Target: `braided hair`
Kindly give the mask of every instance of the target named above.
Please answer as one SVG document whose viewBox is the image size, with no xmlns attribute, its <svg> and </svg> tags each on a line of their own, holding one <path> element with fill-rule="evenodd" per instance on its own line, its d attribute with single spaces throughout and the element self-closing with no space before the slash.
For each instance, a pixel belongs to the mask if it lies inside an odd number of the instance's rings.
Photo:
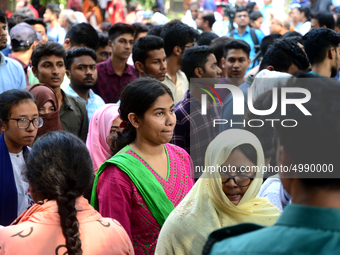
<svg viewBox="0 0 340 255">
<path fill-rule="evenodd" d="M 40 198 L 50 200 L 56 200 L 63 234 L 66 240 L 66 247 L 69 255 L 78 255 L 82 254 L 81 243 L 79 229 L 79 223 L 77 219 L 77 211 L 75 207 L 76 198 L 83 195 L 91 184 L 92 178 L 92 162 L 88 151 L 84 143 L 77 137 L 70 133 L 63 131 L 54 131 L 41 136 L 35 143 L 26 161 L 27 168 L 24 172 L 24 175 L 31 186 L 34 193 L 39 195 Z"/>
</svg>

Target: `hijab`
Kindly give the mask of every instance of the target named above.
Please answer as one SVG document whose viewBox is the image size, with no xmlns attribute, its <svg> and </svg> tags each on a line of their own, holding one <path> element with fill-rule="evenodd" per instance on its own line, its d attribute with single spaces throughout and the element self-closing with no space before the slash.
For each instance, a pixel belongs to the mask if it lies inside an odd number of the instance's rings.
<svg viewBox="0 0 340 255">
<path fill-rule="evenodd" d="M 39 109 L 44 106 L 45 103 L 49 101 L 51 102 L 55 110 L 56 111 L 45 114 L 38 114 L 41 115 L 39 116 L 44 118 L 44 123 L 42 127 L 38 129 L 37 138 L 50 131 L 63 130 L 63 128 L 60 121 L 59 112 L 59 105 L 57 97 L 55 93 L 52 88 L 45 84 L 41 83 L 26 87 L 25 90 L 29 91 L 34 97 L 35 98 L 38 109 Z"/>
<path fill-rule="evenodd" d="M 258 171 L 238 205 L 234 205 L 228 198 L 223 191 L 220 173 L 215 171 L 207 167 L 206 170 L 188 194 L 169 216 L 166 221 L 160 233 L 156 249 L 156 254 L 202 254 L 202 251 L 209 234 L 216 229 L 241 223 L 254 223 L 267 226 L 272 225 L 275 223 L 280 214 L 279 209 L 269 202 L 268 198 L 261 198 L 257 196 L 263 180 L 263 173 Z M 205 157 L 205 166 L 222 166 L 236 147 L 242 144 L 251 144 L 255 149 L 257 153 L 257 167 L 264 166 L 264 155 L 262 147 L 257 137 L 248 131 L 237 129 L 229 129 L 219 134 L 208 146 Z"/>
<path fill-rule="evenodd" d="M 109 136 L 112 124 L 112 123 L 119 115 L 118 110 L 120 105 L 116 104 L 105 104 L 95 111 L 91 118 L 89 126 L 89 130 L 87 138 L 86 145 L 90 153 L 93 163 L 95 172 L 111 155 L 109 146 L 107 143 L 107 137 Z"/>
</svg>

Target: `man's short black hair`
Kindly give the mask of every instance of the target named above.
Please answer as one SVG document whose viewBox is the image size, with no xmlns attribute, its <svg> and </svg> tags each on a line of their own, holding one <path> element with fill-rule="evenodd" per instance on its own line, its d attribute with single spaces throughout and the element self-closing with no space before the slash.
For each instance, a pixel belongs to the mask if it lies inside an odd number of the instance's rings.
<svg viewBox="0 0 340 255">
<path fill-rule="evenodd" d="M 32 56 L 31 55 L 32 66 L 36 68 L 38 71 L 38 64 L 42 57 L 46 56 L 50 56 L 54 55 L 63 58 L 65 64 L 66 56 L 66 52 L 64 48 L 61 44 L 53 42 L 47 42 L 45 43 L 41 43 L 37 45 L 33 51 Z"/>
<path fill-rule="evenodd" d="M 138 39 L 135 43 L 133 47 L 132 56 L 134 64 L 136 64 L 137 61 L 143 63 L 141 64 L 145 65 L 145 61 L 148 57 L 148 52 L 155 50 L 158 50 L 164 48 L 164 42 L 162 38 L 155 36 L 148 35 Z"/>
<path fill-rule="evenodd" d="M 209 12 L 205 14 L 202 17 L 202 18 L 204 22 L 207 21 L 208 21 L 210 29 L 211 29 L 216 20 L 213 12 Z"/>
<path fill-rule="evenodd" d="M 224 48 L 224 52 L 223 55 L 225 59 L 227 55 L 229 50 L 234 49 L 239 49 L 243 50 L 246 54 L 249 59 L 249 56 L 251 49 L 248 43 L 247 43 L 243 40 L 241 40 L 235 39 L 226 44 Z"/>
<path fill-rule="evenodd" d="M 108 35 L 103 33 L 99 31 L 97 31 L 99 41 L 98 39 L 98 48 L 102 48 L 101 47 L 103 48 L 107 46 L 108 44 Z"/>
<path fill-rule="evenodd" d="M 281 39 L 285 39 L 291 37 L 298 36 L 302 38 L 302 35 L 299 33 L 295 31 L 290 31 L 286 32 L 286 33 L 282 35 Z"/>
<path fill-rule="evenodd" d="M 281 34 L 271 34 L 269 35 L 264 37 L 262 40 L 260 45 L 261 55 L 264 56 L 269 46 L 272 45 L 275 40 L 281 38 Z"/>
<path fill-rule="evenodd" d="M 136 40 L 137 36 L 138 38 L 139 33 L 145 33 L 146 31 L 146 34 L 149 30 L 149 27 L 141 23 L 135 22 L 137 23 L 133 23 L 132 25 L 135 31 L 134 36 L 134 40 Z"/>
<path fill-rule="evenodd" d="M 307 5 L 304 6 L 300 6 L 302 7 L 298 8 L 300 13 L 304 13 L 305 17 L 306 15 L 307 21 L 310 21 L 311 19 L 311 10 L 309 6 Z"/>
<path fill-rule="evenodd" d="M 328 12 L 318 12 L 316 13 L 312 13 L 311 18 L 314 19 L 318 20 L 320 27 L 327 26 L 325 27 L 333 30 L 335 27 L 335 21 L 332 13 Z"/>
<path fill-rule="evenodd" d="M 5 23 L 3 24 L 7 24 L 7 17 L 4 12 L 3 13 L 1 9 L 0 12 L 0 22 Z"/>
<path fill-rule="evenodd" d="M 161 36 L 162 28 L 163 30 L 163 25 L 157 25 L 153 27 L 149 30 L 147 35 L 152 35 L 160 37 Z"/>
<path fill-rule="evenodd" d="M 123 34 L 131 34 L 133 37 L 135 31 L 132 25 L 130 25 L 122 23 L 117 23 L 113 25 L 112 25 L 109 30 L 108 35 L 110 41 L 114 42 L 116 38 Z"/>
<path fill-rule="evenodd" d="M 82 47 L 78 48 L 76 48 L 68 51 L 67 53 L 66 60 L 66 70 L 71 70 L 71 66 L 75 58 L 83 56 L 90 56 L 94 61 L 96 64 L 97 56 L 94 50 L 88 48 Z"/>
<path fill-rule="evenodd" d="M 223 56 L 224 50 L 224 48 L 227 43 L 233 40 L 234 40 L 234 38 L 225 36 L 224 36 L 214 39 L 210 45 L 217 60 L 219 66 L 221 61 L 221 60 L 224 55 Z"/>
<path fill-rule="evenodd" d="M 332 165 L 335 173 L 339 176 L 340 157 L 338 156 L 340 148 L 340 118 L 336 117 L 340 115 L 340 106 L 339 102 L 340 94 L 340 87 L 337 80 L 330 78 L 308 78 L 313 76 L 309 74 L 301 74 L 298 78 L 304 79 L 297 79 L 295 84 L 291 84 L 292 87 L 304 88 L 308 90 L 311 96 L 309 102 L 303 103 L 303 107 L 309 111 L 312 115 L 305 115 L 295 104 L 286 104 L 286 115 L 282 116 L 280 110 L 276 110 L 274 118 L 279 120 L 274 122 L 275 128 L 275 136 L 291 157 L 294 165 L 302 164 L 315 165 L 322 164 Z M 336 190 L 340 190 L 340 181 L 339 177 L 330 179 L 317 178 L 299 179 L 308 188 L 319 188 Z M 282 119 L 292 119 L 297 121 L 297 126 L 290 128 L 284 127 L 280 124 Z M 289 99 L 301 99 L 301 93 L 289 93 Z M 278 102 L 278 106 L 280 106 L 281 102 Z M 278 96 L 278 100 L 280 101 L 280 96 Z"/>
<path fill-rule="evenodd" d="M 48 9 L 54 14 L 56 14 L 56 16 L 58 19 L 61 11 L 60 8 L 58 4 L 50 3 L 48 5 L 47 3 L 46 9 Z"/>
<path fill-rule="evenodd" d="M 219 37 L 216 34 L 212 32 L 203 32 L 200 36 L 197 42 L 197 45 L 200 46 L 205 45 L 209 46 L 214 39 Z"/>
<path fill-rule="evenodd" d="M 275 71 L 283 72 L 287 72 L 292 64 L 295 64 L 301 71 L 306 70 L 309 66 L 309 62 L 307 57 L 304 51 L 295 43 L 286 39 L 282 39 L 280 40 L 276 40 L 268 49 L 260 65 L 259 70 L 260 71 L 264 69 L 269 66 L 273 66 Z"/>
<path fill-rule="evenodd" d="M 47 32 L 47 24 L 42 20 L 44 19 L 38 18 L 29 18 L 22 21 L 32 26 L 35 25 L 39 24 L 42 25 L 45 29 L 46 34 Z"/>
<path fill-rule="evenodd" d="M 26 19 L 31 18 L 27 15 L 22 13 L 14 13 L 8 20 L 8 31 L 9 33 L 11 29 L 16 25 L 22 22 Z"/>
<path fill-rule="evenodd" d="M 167 57 L 171 56 L 175 47 L 178 46 L 183 50 L 186 44 L 191 42 L 195 42 L 199 36 L 198 32 L 192 28 L 178 20 L 172 20 L 163 26 L 163 29 L 161 35 L 164 41 L 164 46 L 165 52 Z"/>
<path fill-rule="evenodd" d="M 183 53 L 182 60 L 182 65 L 181 69 L 185 74 L 189 82 L 190 82 L 190 78 L 194 78 L 194 71 L 197 67 L 202 68 L 205 73 L 205 64 L 207 63 L 208 59 L 207 59 L 209 55 L 213 53 L 212 49 L 208 46 L 198 46 L 196 47 L 192 47 L 188 49 Z"/>
<path fill-rule="evenodd" d="M 248 10 L 244 7 L 238 7 L 235 12 L 235 14 L 240 12 L 244 12 L 244 11 L 248 13 Z"/>
<path fill-rule="evenodd" d="M 335 49 L 339 51 L 340 35 L 334 31 L 330 29 L 324 28 L 315 28 L 303 36 L 303 42 L 306 53 L 309 59 L 309 61 L 312 65 L 320 63 L 326 58 L 327 52 L 330 47 L 335 47 Z"/>
<path fill-rule="evenodd" d="M 98 49 L 98 40 L 99 40 L 97 32 L 89 23 L 79 23 L 71 26 L 70 27 L 65 37 L 65 39 L 69 39 L 72 46 L 83 46 L 96 50 Z"/>
</svg>

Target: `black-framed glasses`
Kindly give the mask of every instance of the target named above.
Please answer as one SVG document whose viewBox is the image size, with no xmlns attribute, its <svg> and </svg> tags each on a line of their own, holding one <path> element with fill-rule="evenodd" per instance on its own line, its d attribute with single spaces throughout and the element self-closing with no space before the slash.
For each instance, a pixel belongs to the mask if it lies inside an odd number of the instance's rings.
<svg viewBox="0 0 340 255">
<path fill-rule="evenodd" d="M 225 175 L 227 179 L 227 180 L 221 183 L 227 183 L 232 178 L 235 183 L 235 184 L 241 187 L 245 187 L 249 186 L 254 178 L 255 177 L 251 177 L 244 175 L 239 175 L 231 176 L 227 174 L 223 174 L 222 179 Z"/>
<path fill-rule="evenodd" d="M 43 122 L 43 117 L 38 117 L 31 120 L 26 118 L 8 118 L 5 120 L 16 120 L 17 122 L 17 127 L 20 129 L 25 129 L 29 127 L 30 123 L 32 123 L 35 128 L 39 128 L 43 126 L 44 120 Z"/>
</svg>

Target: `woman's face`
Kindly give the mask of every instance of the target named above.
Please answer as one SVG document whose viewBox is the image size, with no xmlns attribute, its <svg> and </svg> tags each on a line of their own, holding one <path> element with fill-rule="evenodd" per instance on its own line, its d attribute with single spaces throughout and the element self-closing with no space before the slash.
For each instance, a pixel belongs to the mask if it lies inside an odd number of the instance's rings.
<svg viewBox="0 0 340 255">
<path fill-rule="evenodd" d="M 145 113 L 143 119 L 138 119 L 138 123 L 136 127 L 137 131 L 137 138 L 142 140 L 147 143 L 156 145 L 168 143 L 172 139 L 173 133 L 174 128 L 176 123 L 176 116 L 174 112 L 174 103 L 172 98 L 166 93 L 165 95 L 159 96 L 151 106 Z"/>
<path fill-rule="evenodd" d="M 249 187 L 251 183 L 245 187 L 238 186 L 233 179 L 228 179 L 237 175 L 236 180 L 240 180 L 240 185 L 244 181 L 252 181 L 248 177 L 253 177 L 255 173 L 251 172 L 240 172 L 244 170 L 246 166 L 252 167 L 256 165 L 246 157 L 240 150 L 236 149 L 230 155 L 223 165 L 231 169 L 234 167 L 234 169 L 238 169 L 236 173 L 230 172 L 227 174 L 230 176 L 225 176 L 221 175 L 222 179 L 222 187 L 223 191 L 228 198 L 234 205 L 238 205 L 240 201 L 246 192 Z"/>
<path fill-rule="evenodd" d="M 24 129 L 20 129 L 17 124 L 17 120 L 10 120 L 3 124 L 1 128 L 5 135 L 5 141 L 10 153 L 15 151 L 10 151 L 12 149 L 21 151 L 22 146 L 28 146 L 32 144 L 36 137 L 38 129 L 33 126 L 33 123 L 30 123 L 28 127 Z M 17 119 L 21 119 L 25 118 L 31 120 L 39 117 L 38 110 L 36 104 L 31 100 L 27 101 L 24 101 L 15 106 L 11 109 L 9 118 Z"/>
<path fill-rule="evenodd" d="M 253 21 L 251 21 L 251 26 L 256 29 L 260 29 L 263 22 L 263 17 L 258 18 L 257 20 Z"/>
<path fill-rule="evenodd" d="M 122 121 L 120 117 L 118 117 L 114 120 L 113 120 L 110 131 L 110 135 L 114 137 L 115 137 L 119 136 L 117 135 L 117 131 L 121 131 L 122 132 L 123 130 L 124 129 L 119 127 Z"/>
<path fill-rule="evenodd" d="M 56 110 L 51 101 L 47 101 L 40 109 L 39 107 L 39 114 L 47 114 L 55 111 Z"/>
<path fill-rule="evenodd" d="M 253 7 L 253 11 L 260 11 L 260 10 L 257 4 Z"/>
</svg>

